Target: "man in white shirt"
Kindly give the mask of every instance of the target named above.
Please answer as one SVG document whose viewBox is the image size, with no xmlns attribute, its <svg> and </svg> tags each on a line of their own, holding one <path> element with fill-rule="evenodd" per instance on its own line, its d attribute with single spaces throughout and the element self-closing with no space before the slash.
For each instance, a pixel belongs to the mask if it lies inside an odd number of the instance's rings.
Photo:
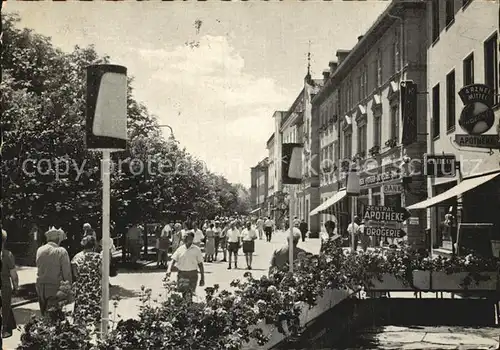
<svg viewBox="0 0 500 350">
<path fill-rule="evenodd" d="M 202 231 L 201 229 L 200 231 L 198 224 L 194 223 L 193 225 L 194 237 L 193 244 L 199 247 L 201 247 L 202 241 L 204 239 L 204 235 Z"/>
<path fill-rule="evenodd" d="M 266 236 L 266 240 L 267 242 L 271 242 L 272 235 L 273 231 L 274 223 L 270 218 L 266 218 L 265 222 L 264 223 L 264 229 Z"/>
<path fill-rule="evenodd" d="M 230 225 L 230 228 L 228 229 L 226 234 L 228 246 L 229 257 L 228 264 L 229 262 L 228 270 L 232 269 L 231 268 L 232 256 L 234 256 L 234 267 L 237 268 L 237 260 L 238 252 L 240 245 L 241 236 L 239 231 L 236 227 L 236 224 L 234 220 Z"/>
<path fill-rule="evenodd" d="M 185 297 L 192 297 L 195 292 L 198 282 L 198 269 L 200 274 L 200 281 L 199 286 L 202 287 L 205 285 L 204 274 L 203 258 L 201 250 L 199 247 L 193 244 L 194 232 L 191 231 L 186 233 L 184 244 L 179 247 L 172 255 L 172 262 L 168 273 L 169 275 L 176 266 L 178 270 L 177 278 L 179 290 L 182 292 Z"/>
<path fill-rule="evenodd" d="M 167 222 L 161 232 L 159 237 L 157 239 L 157 267 L 166 267 L 168 259 L 168 252 L 170 245 L 170 241 L 172 232 L 172 228 L 168 222 Z"/>
<path fill-rule="evenodd" d="M 351 222 L 348 226 L 347 230 L 350 236 L 351 240 L 351 247 L 353 250 L 353 252 L 357 251 L 358 242 L 359 238 L 359 230 L 360 220 L 359 216 L 355 216 L 354 218 L 354 222 Z"/>
<path fill-rule="evenodd" d="M 257 239 L 257 235 L 256 230 L 252 227 L 251 222 L 246 222 L 246 228 L 242 230 L 241 236 L 243 244 L 242 243 L 243 248 L 243 252 L 245 255 L 247 265 L 247 269 L 251 271 L 252 267 L 253 254 L 255 249 L 255 239 Z"/>
</svg>

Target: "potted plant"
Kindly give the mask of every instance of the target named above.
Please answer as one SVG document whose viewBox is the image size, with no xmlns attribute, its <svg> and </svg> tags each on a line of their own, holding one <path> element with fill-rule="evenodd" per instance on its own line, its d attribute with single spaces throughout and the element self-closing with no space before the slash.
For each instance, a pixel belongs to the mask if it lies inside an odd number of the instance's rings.
<svg viewBox="0 0 500 350">
<path fill-rule="evenodd" d="M 385 143 L 386 146 L 390 148 L 393 148 L 397 146 L 397 138 L 392 138 L 388 140 Z"/>
<path fill-rule="evenodd" d="M 370 156 L 374 157 L 380 154 L 380 147 L 377 145 L 369 149 Z"/>
</svg>

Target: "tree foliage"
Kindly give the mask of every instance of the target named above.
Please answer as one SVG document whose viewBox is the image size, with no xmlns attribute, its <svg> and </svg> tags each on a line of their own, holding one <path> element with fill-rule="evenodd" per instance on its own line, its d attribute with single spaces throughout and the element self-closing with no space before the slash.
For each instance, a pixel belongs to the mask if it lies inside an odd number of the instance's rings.
<svg viewBox="0 0 500 350">
<path fill-rule="evenodd" d="M 100 175 L 100 154 L 85 149 L 85 120 L 86 66 L 110 62 L 108 57 L 99 56 L 92 46 L 83 48 L 77 46 L 68 54 L 54 47 L 49 38 L 27 29 L 17 28 L 18 18 L 14 15 L 3 15 L 2 94 L 1 108 L 2 146 L 2 225 L 15 233 L 27 232 L 27 227 L 34 223 L 42 228 L 52 225 L 63 227 L 71 238 L 72 232 L 78 232 L 84 222 L 91 222 L 97 229 L 100 225 L 102 199 Z M 118 228 L 133 222 L 147 223 L 167 219 L 184 219 L 188 217 L 210 217 L 231 212 L 246 212 L 248 200 L 244 188 L 229 183 L 226 179 L 207 170 L 203 163 L 191 155 L 173 138 L 163 139 L 157 119 L 147 111 L 147 107 L 134 99 L 132 85 L 133 79 L 129 78 L 127 110 L 129 140 L 127 150 L 113 154 L 111 215 Z M 24 239 L 22 234 L 13 241 Z"/>
</svg>

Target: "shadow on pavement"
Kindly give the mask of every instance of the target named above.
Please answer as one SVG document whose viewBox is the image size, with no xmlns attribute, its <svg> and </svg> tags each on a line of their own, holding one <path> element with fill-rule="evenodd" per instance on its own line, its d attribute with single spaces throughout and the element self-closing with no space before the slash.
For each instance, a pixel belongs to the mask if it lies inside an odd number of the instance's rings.
<svg viewBox="0 0 500 350">
<path fill-rule="evenodd" d="M 110 290 L 110 299 L 117 298 L 117 297 L 121 299 L 128 298 L 133 298 L 141 296 L 141 292 L 139 291 L 126 289 L 121 286 L 117 285 L 111 285 Z"/>
<path fill-rule="evenodd" d="M 19 307 L 13 309 L 14 314 L 16 322 L 18 326 L 18 327 L 24 325 L 33 317 L 37 317 L 37 318 L 41 316 L 41 314 L 39 310 L 30 309 L 28 308 Z"/>
</svg>

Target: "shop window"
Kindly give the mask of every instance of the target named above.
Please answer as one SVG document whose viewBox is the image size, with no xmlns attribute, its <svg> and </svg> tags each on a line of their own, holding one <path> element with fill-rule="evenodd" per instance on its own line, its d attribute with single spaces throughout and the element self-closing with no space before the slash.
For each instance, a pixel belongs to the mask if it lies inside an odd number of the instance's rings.
<svg viewBox="0 0 500 350">
<path fill-rule="evenodd" d="M 462 85 L 466 86 L 474 83 L 474 54 L 472 53 L 464 60 L 463 65 L 463 78 L 464 84 Z"/>
<path fill-rule="evenodd" d="M 455 129 L 456 117 L 455 112 L 456 114 L 456 103 L 455 92 L 456 92 L 455 85 L 455 71 L 453 70 L 447 75 L 446 80 L 447 85 L 446 87 L 447 99 L 446 104 L 447 102 L 447 132 L 453 131 Z"/>
<path fill-rule="evenodd" d="M 485 83 L 493 90 L 494 98 L 494 103 L 495 105 L 499 103 L 499 80 L 498 63 L 499 65 L 498 56 L 498 51 L 497 34 L 495 33 L 491 38 L 486 41 L 484 45 L 485 69 Z"/>
<path fill-rule="evenodd" d="M 436 138 L 440 136 L 440 88 L 438 83 L 433 89 L 432 92 L 432 123 L 433 127 L 432 134 L 433 138 Z"/>
</svg>

